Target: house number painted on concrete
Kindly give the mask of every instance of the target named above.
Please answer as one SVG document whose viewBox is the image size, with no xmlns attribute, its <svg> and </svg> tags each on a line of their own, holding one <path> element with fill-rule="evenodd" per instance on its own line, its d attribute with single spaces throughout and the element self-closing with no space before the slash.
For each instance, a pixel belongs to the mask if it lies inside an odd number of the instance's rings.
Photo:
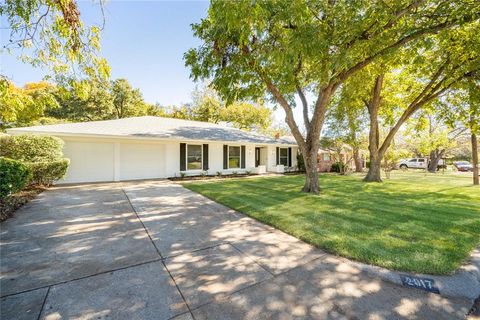
<svg viewBox="0 0 480 320">
<path fill-rule="evenodd" d="M 401 275 L 402 284 L 405 286 L 413 287 L 419 289 L 439 294 L 439 289 L 435 287 L 433 279 L 423 278 L 411 276 Z"/>
</svg>

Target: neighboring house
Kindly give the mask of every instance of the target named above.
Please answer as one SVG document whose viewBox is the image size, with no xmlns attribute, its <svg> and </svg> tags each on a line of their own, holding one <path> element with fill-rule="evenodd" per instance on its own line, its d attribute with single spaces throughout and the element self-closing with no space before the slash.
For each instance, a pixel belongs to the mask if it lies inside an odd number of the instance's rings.
<svg viewBox="0 0 480 320">
<path fill-rule="evenodd" d="M 329 149 L 319 149 L 317 159 L 317 167 L 319 172 L 330 172 L 333 163 L 340 161 L 340 159 L 338 159 L 339 155 L 336 151 Z M 341 162 L 346 163 L 350 169 L 355 169 L 355 165 L 353 157 L 353 152 L 350 146 L 345 145 L 342 150 L 340 154 L 341 160 Z M 363 154 L 361 159 L 363 160 Z M 365 161 L 361 162 L 365 163 Z"/>
<path fill-rule="evenodd" d="M 256 173 L 275 172 L 283 172 L 285 167 L 296 167 L 297 146 L 295 142 L 285 138 L 275 139 L 229 127 L 210 123 L 177 119 L 147 116 L 114 120 L 48 125 L 8 129 L 8 133 L 13 135 L 24 134 L 33 134 L 57 136 L 65 142 L 64 151 L 65 157 L 70 159 L 70 166 L 65 178 L 58 183 L 93 182 L 178 177 L 183 172 L 188 175 L 197 175 L 207 171 L 207 174 L 214 175 L 218 172 L 226 173 L 251 171 Z"/>
</svg>

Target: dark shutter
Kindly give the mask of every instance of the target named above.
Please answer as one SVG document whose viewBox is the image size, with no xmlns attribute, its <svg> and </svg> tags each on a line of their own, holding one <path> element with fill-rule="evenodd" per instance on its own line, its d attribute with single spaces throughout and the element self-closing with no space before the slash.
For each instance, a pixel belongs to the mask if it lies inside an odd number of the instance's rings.
<svg viewBox="0 0 480 320">
<path fill-rule="evenodd" d="M 228 169 L 228 145 L 224 145 L 223 148 L 223 169 Z"/>
<path fill-rule="evenodd" d="M 241 152 L 240 156 L 241 154 L 240 161 L 240 166 L 243 170 L 245 167 L 245 147 L 243 144 L 241 147 Z"/>
<path fill-rule="evenodd" d="M 203 170 L 206 171 L 209 169 L 209 165 L 208 160 L 209 159 L 208 154 L 208 144 L 203 144 Z"/>
<path fill-rule="evenodd" d="M 276 165 L 279 165 L 280 161 L 280 155 L 279 152 L 280 154 L 280 149 L 278 146 L 276 149 Z"/>
<path fill-rule="evenodd" d="M 292 149 L 290 146 L 288 149 L 288 167 L 291 167 L 292 165 Z"/>
<path fill-rule="evenodd" d="M 186 144 L 184 143 L 180 143 L 180 171 L 185 171 L 186 169 Z"/>
</svg>

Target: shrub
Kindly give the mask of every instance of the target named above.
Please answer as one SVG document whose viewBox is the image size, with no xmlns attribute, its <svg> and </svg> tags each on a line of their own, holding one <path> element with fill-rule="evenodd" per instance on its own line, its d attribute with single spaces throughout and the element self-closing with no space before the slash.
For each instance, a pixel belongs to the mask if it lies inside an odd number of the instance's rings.
<svg viewBox="0 0 480 320">
<path fill-rule="evenodd" d="M 64 177 L 66 173 L 69 164 L 69 160 L 64 158 L 65 159 L 61 159 L 53 161 L 31 162 L 27 162 L 25 163 L 30 169 L 32 173 L 31 183 L 41 185 L 49 186 L 55 181 L 60 179 Z"/>
<path fill-rule="evenodd" d="M 222 172 L 221 171 L 217 171 L 216 173 L 219 178 L 222 174 Z"/>
<path fill-rule="evenodd" d="M 339 162 L 334 162 L 331 167 L 330 172 L 336 172 L 340 173 L 344 171 L 344 164 Z"/>
<path fill-rule="evenodd" d="M 186 173 L 184 172 L 180 172 L 180 175 L 181 179 L 184 179 L 186 175 Z"/>
<path fill-rule="evenodd" d="M 303 172 L 307 171 L 305 169 L 305 167 L 304 160 L 302 154 L 299 152 L 297 155 L 297 163 L 298 171 Z"/>
<path fill-rule="evenodd" d="M 60 160 L 63 156 L 62 147 L 63 149 L 63 141 L 57 137 L 47 136 L 23 135 L 16 136 L 4 136 L 0 137 L 0 156 L 26 162 L 44 162 Z"/>
<path fill-rule="evenodd" d="M 0 198 L 3 198 L 13 193 L 17 192 L 21 190 L 28 184 L 31 177 L 31 171 L 29 167 L 19 161 L 2 157 L 0 157 Z"/>
</svg>

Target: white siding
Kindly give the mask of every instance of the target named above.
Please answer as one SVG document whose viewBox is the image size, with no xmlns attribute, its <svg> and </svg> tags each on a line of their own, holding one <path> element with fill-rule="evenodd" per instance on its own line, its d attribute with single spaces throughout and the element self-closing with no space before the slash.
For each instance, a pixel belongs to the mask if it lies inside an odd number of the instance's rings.
<svg viewBox="0 0 480 320">
<path fill-rule="evenodd" d="M 163 178 L 180 177 L 180 143 L 204 144 L 204 142 L 170 141 L 155 141 L 115 138 L 62 137 L 65 142 L 64 153 L 66 158 L 70 158 L 70 165 L 66 177 L 60 183 L 95 182 Z M 255 166 L 255 147 L 261 147 L 261 162 L 267 166 L 267 171 L 275 171 L 276 163 L 276 145 L 236 144 L 229 144 L 238 146 L 245 145 L 245 169 L 223 170 L 223 142 L 209 142 L 209 166 L 208 175 L 214 175 L 218 172 L 226 173 L 246 171 L 253 171 Z M 292 152 L 292 165 L 296 166 L 296 156 L 297 148 L 293 147 Z M 187 172 L 187 174 L 198 175 L 201 170 Z"/>
<path fill-rule="evenodd" d="M 164 159 L 165 167 L 165 171 L 166 177 L 175 177 L 180 175 L 180 142 L 166 142 L 165 147 Z"/>
<path fill-rule="evenodd" d="M 114 144 L 111 142 L 93 142 L 71 141 L 65 140 L 64 153 L 65 157 L 70 159 L 70 164 L 65 177 L 62 183 L 90 182 L 109 181 L 114 181 Z"/>
</svg>

